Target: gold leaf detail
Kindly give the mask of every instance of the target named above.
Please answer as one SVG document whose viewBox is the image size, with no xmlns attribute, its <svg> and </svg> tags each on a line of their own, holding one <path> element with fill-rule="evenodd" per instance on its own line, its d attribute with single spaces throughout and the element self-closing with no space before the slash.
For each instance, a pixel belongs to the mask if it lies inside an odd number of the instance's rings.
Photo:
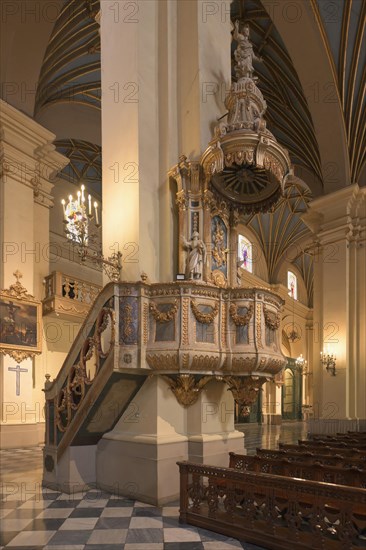
<svg viewBox="0 0 366 550">
<path fill-rule="evenodd" d="M 213 310 L 209 313 L 204 313 L 199 310 L 195 300 L 191 300 L 191 307 L 195 317 L 198 322 L 205 324 L 211 324 L 214 320 L 218 313 L 219 309 L 219 304 L 217 301 L 214 306 L 210 306 Z"/>
<path fill-rule="evenodd" d="M 230 315 L 233 321 L 236 326 L 244 326 L 248 325 L 251 318 L 253 314 L 253 305 L 247 306 L 242 306 L 247 308 L 247 313 L 243 315 L 239 315 L 238 312 L 238 308 L 237 304 L 233 303 L 231 303 L 229 311 L 230 311 Z"/>
<path fill-rule="evenodd" d="M 163 312 L 159 311 L 155 303 L 154 302 L 150 303 L 149 310 L 150 308 L 150 312 L 153 316 L 156 322 L 163 323 L 165 323 L 171 321 L 175 316 L 178 310 L 178 302 L 177 300 L 172 304 L 168 304 L 172 306 L 170 310 L 166 312 Z"/>
</svg>

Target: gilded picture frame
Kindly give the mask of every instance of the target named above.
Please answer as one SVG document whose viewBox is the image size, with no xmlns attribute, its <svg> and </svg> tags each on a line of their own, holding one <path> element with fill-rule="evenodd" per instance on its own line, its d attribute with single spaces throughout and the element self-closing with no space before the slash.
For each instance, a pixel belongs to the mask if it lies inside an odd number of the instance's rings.
<svg viewBox="0 0 366 550">
<path fill-rule="evenodd" d="M 41 353 L 42 349 L 42 304 L 31 295 L 27 291 L 21 284 L 19 280 L 21 275 L 17 270 L 14 274 L 18 281 L 7 289 L 0 291 L 0 353 L 9 355 L 19 362 L 27 358 Z"/>
</svg>

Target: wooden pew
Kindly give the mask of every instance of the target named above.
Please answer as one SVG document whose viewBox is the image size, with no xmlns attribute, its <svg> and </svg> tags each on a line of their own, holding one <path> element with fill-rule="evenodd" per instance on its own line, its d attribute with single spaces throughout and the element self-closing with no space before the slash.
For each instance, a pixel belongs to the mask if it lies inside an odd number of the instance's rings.
<svg viewBox="0 0 366 550">
<path fill-rule="evenodd" d="M 342 441 L 346 441 L 346 442 L 351 439 L 354 439 L 361 442 L 366 441 L 366 434 L 361 432 L 349 432 L 345 434 L 340 433 L 329 435 L 331 434 L 313 434 L 310 436 L 310 440 L 324 440 L 333 439 Z"/>
<path fill-rule="evenodd" d="M 360 442 L 359 440 L 351 439 L 347 441 L 339 440 L 333 438 L 326 440 L 298 440 L 298 444 L 300 445 L 316 447 L 325 446 L 335 447 L 342 448 L 356 448 L 362 450 L 366 450 L 366 442 Z"/>
<path fill-rule="evenodd" d="M 366 548 L 366 490 L 347 486 L 285 477 L 271 474 L 240 471 L 179 461 L 180 477 L 180 523 L 187 523 L 274 550 L 308 550 L 312 548 L 327 550 L 358 550 Z"/>
<path fill-rule="evenodd" d="M 336 466 L 328 466 L 315 461 L 313 463 L 293 462 L 283 458 L 265 458 L 262 456 L 253 456 L 231 453 L 229 455 L 229 468 L 242 471 L 252 471 L 258 473 L 265 473 L 309 480 L 319 481 L 357 487 L 366 488 L 366 469 L 360 469 L 356 467 L 347 468 Z"/>
<path fill-rule="evenodd" d="M 288 444 L 279 443 L 279 449 L 290 449 L 296 452 L 304 452 L 304 448 L 315 453 L 320 452 L 318 453 L 325 454 L 340 455 L 348 457 L 360 458 L 361 459 L 366 457 L 366 450 L 353 449 L 353 448 L 322 446 L 302 446 L 298 445 Z"/>
<path fill-rule="evenodd" d="M 304 449 L 302 453 L 284 449 L 273 450 L 271 449 L 263 449 L 257 448 L 256 453 L 258 456 L 262 456 L 266 458 L 273 458 L 286 459 L 293 462 L 303 462 L 311 464 L 317 462 L 325 465 L 342 467 L 347 468 L 355 467 L 361 469 L 366 469 L 366 457 L 362 458 L 345 457 L 341 455 L 319 454 Z"/>
</svg>

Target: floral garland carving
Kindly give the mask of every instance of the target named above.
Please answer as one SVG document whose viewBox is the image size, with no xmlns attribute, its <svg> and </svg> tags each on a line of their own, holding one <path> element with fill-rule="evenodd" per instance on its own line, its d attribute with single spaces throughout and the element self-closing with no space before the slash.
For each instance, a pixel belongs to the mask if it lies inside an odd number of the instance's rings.
<svg viewBox="0 0 366 550">
<path fill-rule="evenodd" d="M 253 314 L 253 305 L 247 306 L 242 306 L 247 308 L 247 313 L 243 315 L 239 315 L 238 312 L 238 308 L 237 304 L 233 303 L 231 303 L 229 311 L 231 317 L 233 321 L 236 326 L 244 326 L 248 325 L 251 318 Z"/>
<path fill-rule="evenodd" d="M 199 310 L 195 300 L 191 300 L 191 307 L 194 315 L 197 321 L 204 324 L 210 324 L 215 320 L 213 319 L 217 316 L 219 309 L 219 304 L 217 301 L 214 306 L 210 306 L 213 310 L 209 313 L 204 313 Z"/>
<path fill-rule="evenodd" d="M 265 319 L 266 326 L 272 330 L 276 330 L 279 328 L 281 320 L 280 314 L 273 311 L 268 310 L 265 306 L 263 306 L 263 310 Z"/>
<path fill-rule="evenodd" d="M 170 310 L 165 312 L 159 311 L 159 310 L 154 302 L 150 303 L 149 309 L 154 318 L 156 322 L 163 323 L 169 322 L 169 321 L 173 320 L 178 310 L 178 302 L 177 300 L 172 304 L 168 304 L 172 306 Z"/>
</svg>

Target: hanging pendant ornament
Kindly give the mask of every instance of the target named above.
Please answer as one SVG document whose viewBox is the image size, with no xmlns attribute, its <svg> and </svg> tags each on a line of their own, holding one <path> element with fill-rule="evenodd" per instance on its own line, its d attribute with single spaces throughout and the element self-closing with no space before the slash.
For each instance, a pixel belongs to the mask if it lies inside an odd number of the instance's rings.
<svg viewBox="0 0 366 550">
<path fill-rule="evenodd" d="M 215 136 L 202 156 L 202 163 L 206 179 L 212 190 L 222 195 L 241 211 L 248 213 L 263 212 L 269 211 L 283 194 L 286 177 L 291 173 L 291 163 L 287 150 L 280 146 L 273 135 L 266 127 L 264 116 L 267 106 L 262 94 L 256 84 L 258 78 L 253 76 L 253 60 L 263 61 L 254 54 L 253 47 L 249 39 L 249 26 L 245 24 L 241 32 L 238 20 L 234 26 L 233 38 L 237 45 L 234 55 L 235 61 L 234 69 L 237 81 L 233 83 L 224 103 L 228 111 L 227 122 L 219 124 L 215 130 Z"/>
</svg>

